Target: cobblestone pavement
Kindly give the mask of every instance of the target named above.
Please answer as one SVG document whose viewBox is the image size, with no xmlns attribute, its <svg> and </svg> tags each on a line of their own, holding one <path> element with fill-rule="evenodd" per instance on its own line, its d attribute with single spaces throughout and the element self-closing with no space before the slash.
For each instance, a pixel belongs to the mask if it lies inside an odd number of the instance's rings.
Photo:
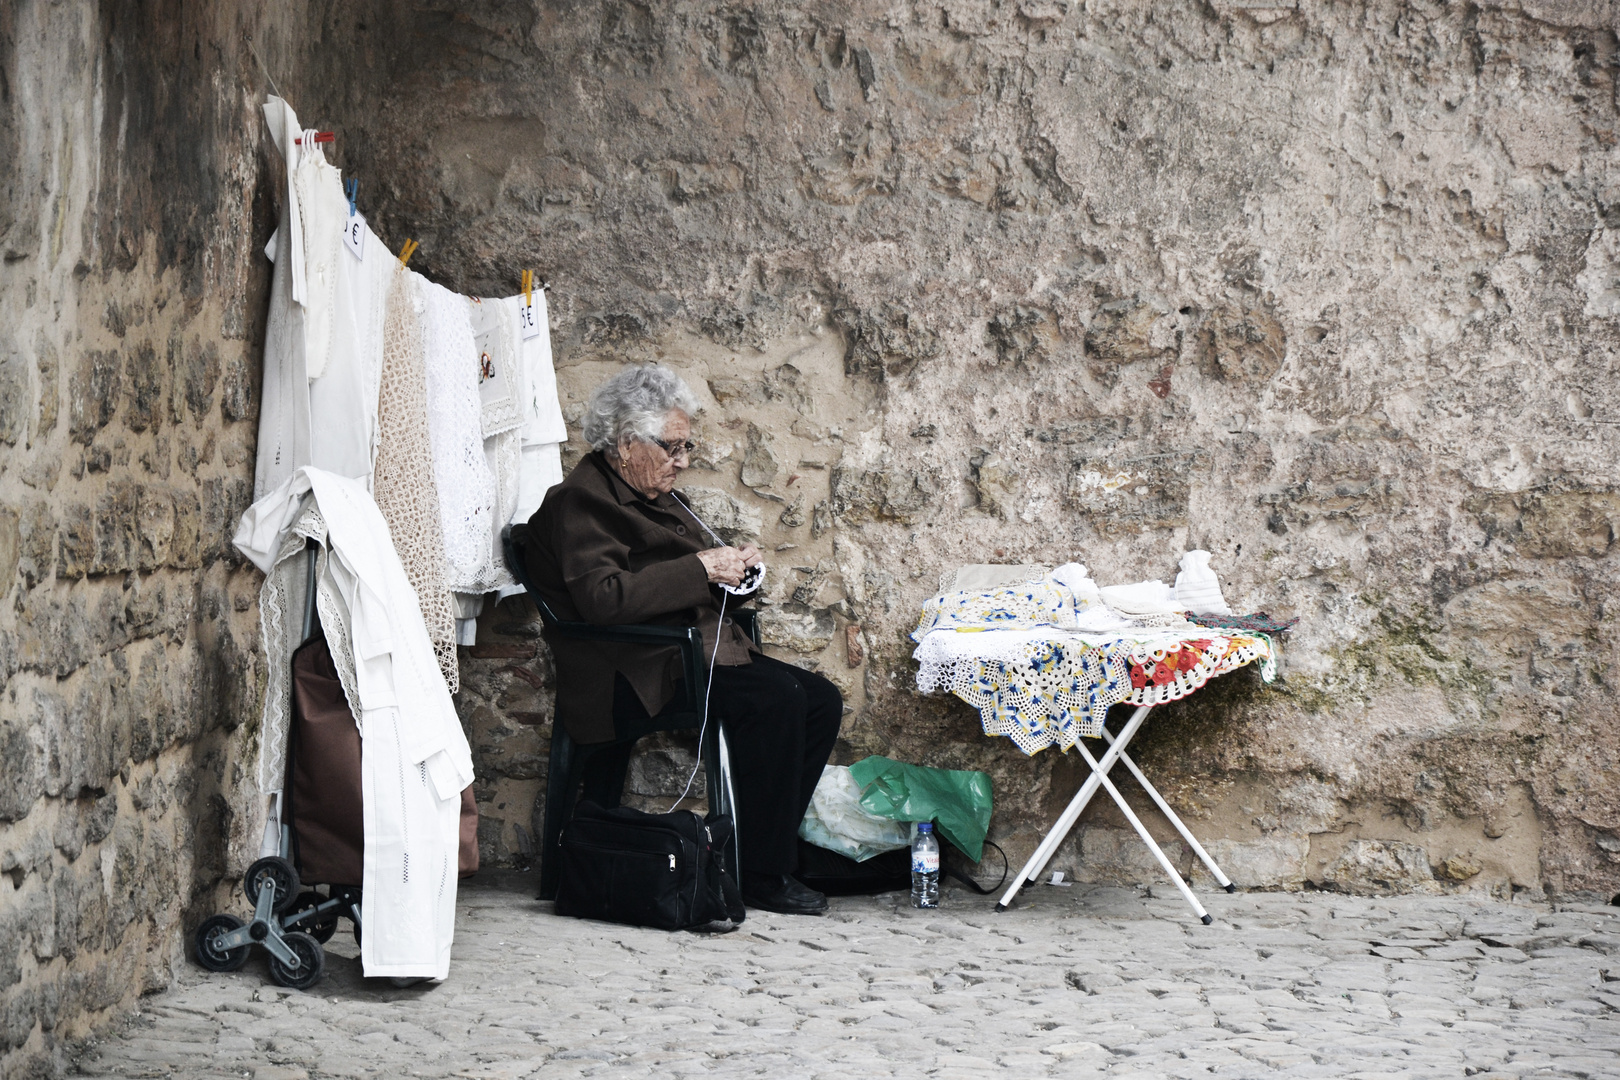
<svg viewBox="0 0 1620 1080">
<path fill-rule="evenodd" d="M 1320 893 L 1207 895 L 1215 925 L 1199 925 L 1174 893 L 1154 897 L 1129 889 L 1035 887 L 1012 911 L 997 914 L 990 899 L 947 888 L 941 911 L 912 912 L 902 896 L 837 900 L 822 919 L 755 913 L 730 936 L 673 934 L 558 918 L 533 898 L 531 877 L 490 875 L 463 888 L 452 977 L 440 987 L 402 990 L 362 978 L 347 927 L 330 945 L 327 977 L 308 993 L 271 984 L 261 958 L 229 976 L 188 967 L 169 990 L 150 997 L 121 1030 L 79 1050 L 71 1075 L 293 1080 L 369 1076 L 512 1078 L 728 1076 L 980 1078 L 997 1070 L 1042 1077 L 1620 1077 L 1620 909 L 1422 897 L 1367 899 Z"/>
</svg>

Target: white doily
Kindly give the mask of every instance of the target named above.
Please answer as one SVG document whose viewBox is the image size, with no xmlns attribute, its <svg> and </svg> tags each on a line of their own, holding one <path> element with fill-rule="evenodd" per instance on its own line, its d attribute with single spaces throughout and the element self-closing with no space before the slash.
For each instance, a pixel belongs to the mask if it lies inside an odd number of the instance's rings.
<svg viewBox="0 0 1620 1080">
<path fill-rule="evenodd" d="M 924 636 L 937 629 L 957 629 L 974 632 L 999 629 L 1026 629 L 1042 626 L 1069 628 L 1075 627 L 1076 599 L 1069 587 L 1053 581 L 1045 580 L 980 591 L 950 592 L 925 601 L 918 624 L 910 636 L 913 641 L 921 642 Z"/>
<path fill-rule="evenodd" d="M 979 710 L 985 734 L 1009 736 L 1026 755 L 1054 745 L 1066 751 L 1080 738 L 1099 738 L 1108 707 L 1117 703 L 1157 705 L 1188 695 L 1213 677 L 1259 660 L 1265 682 L 1276 676 L 1271 641 L 1263 635 L 1230 635 L 1197 629 L 1169 634 L 1147 632 L 1129 637 L 1067 633 L 1046 628 L 1022 630 L 988 630 L 977 634 L 939 629 L 926 634 L 913 656 L 918 662 L 917 687 L 923 691 L 948 690 Z"/>
<path fill-rule="evenodd" d="M 446 558 L 445 584 L 451 592 L 482 592 L 489 576 L 497 482 L 484 452 L 478 380 L 478 357 L 467 299 L 423 278 L 417 281 L 425 300 L 424 333 L 428 420 Z"/>
<path fill-rule="evenodd" d="M 419 295 L 412 275 L 401 269 L 395 271 L 385 315 L 384 352 L 379 398 L 379 446 L 374 477 L 374 499 L 388 525 L 393 544 L 416 595 L 440 666 L 452 694 L 459 689 L 453 610 L 444 579 L 445 555 L 427 412 L 422 332 L 419 315 Z"/>
</svg>

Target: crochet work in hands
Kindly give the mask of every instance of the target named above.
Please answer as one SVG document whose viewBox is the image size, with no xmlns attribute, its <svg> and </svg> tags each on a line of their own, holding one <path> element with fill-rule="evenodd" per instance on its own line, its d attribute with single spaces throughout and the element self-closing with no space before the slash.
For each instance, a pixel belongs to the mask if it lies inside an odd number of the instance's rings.
<svg viewBox="0 0 1620 1080">
<path fill-rule="evenodd" d="M 441 669 L 452 694 L 459 690 L 453 608 L 444 577 L 445 554 L 428 421 L 423 343 L 417 286 L 402 267 L 395 271 L 386 308 L 383 359 L 378 415 L 379 443 L 374 476 L 374 495 L 407 576 L 416 594 Z"/>
</svg>

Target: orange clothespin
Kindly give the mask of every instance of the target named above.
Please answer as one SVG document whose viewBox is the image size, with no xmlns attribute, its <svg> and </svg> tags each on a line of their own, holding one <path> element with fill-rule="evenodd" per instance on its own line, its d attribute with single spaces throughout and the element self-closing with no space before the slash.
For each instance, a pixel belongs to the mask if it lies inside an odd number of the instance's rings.
<svg viewBox="0 0 1620 1080">
<path fill-rule="evenodd" d="M 335 141 L 335 133 L 331 132 L 317 132 L 313 141 L 318 144 L 330 143 Z M 302 145 L 302 137 L 295 139 L 295 145 Z"/>
<path fill-rule="evenodd" d="M 406 266 L 408 262 L 419 246 L 418 242 L 411 240 L 407 240 L 400 252 L 398 257 L 402 268 Z"/>
<path fill-rule="evenodd" d="M 525 303 L 525 307 L 532 307 L 533 274 L 532 270 L 524 269 L 521 275 L 522 287 Z"/>
</svg>

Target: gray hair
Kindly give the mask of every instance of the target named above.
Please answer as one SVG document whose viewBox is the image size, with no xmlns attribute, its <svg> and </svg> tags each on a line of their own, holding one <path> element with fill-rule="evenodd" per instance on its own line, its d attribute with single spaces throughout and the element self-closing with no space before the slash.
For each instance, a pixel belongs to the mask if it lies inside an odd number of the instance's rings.
<svg viewBox="0 0 1620 1080">
<path fill-rule="evenodd" d="M 700 406 L 696 397 L 682 378 L 669 368 L 658 364 L 647 364 L 627 368 L 597 388 L 589 400 L 583 422 L 583 437 L 596 451 L 605 451 L 616 446 L 621 437 L 628 435 L 648 441 L 661 437 L 667 415 L 672 410 L 679 410 L 690 418 L 696 414 Z"/>
</svg>

